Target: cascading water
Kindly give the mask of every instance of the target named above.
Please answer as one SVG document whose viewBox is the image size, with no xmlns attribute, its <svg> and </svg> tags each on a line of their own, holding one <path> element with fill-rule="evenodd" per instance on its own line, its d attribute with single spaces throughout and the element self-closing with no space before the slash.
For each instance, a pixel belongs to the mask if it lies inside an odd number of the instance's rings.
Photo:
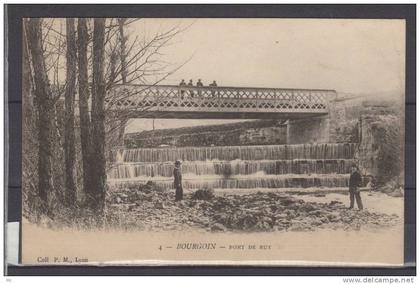
<svg viewBox="0 0 420 284">
<path fill-rule="evenodd" d="M 354 161 L 350 159 L 332 160 L 309 160 L 276 160 L 244 161 L 240 160 L 228 161 L 198 161 L 194 162 L 188 161 L 183 163 L 182 168 L 182 173 L 200 176 L 203 175 L 221 175 L 226 177 L 232 175 L 251 175 L 261 171 L 267 174 L 279 175 L 286 174 L 329 174 L 333 173 L 340 174 L 345 174 L 349 172 L 351 165 Z M 110 171 L 108 176 L 112 179 L 130 179 L 143 176 L 150 177 L 160 176 L 165 177 L 171 177 L 173 174 L 173 163 L 166 163 L 132 163 L 116 164 Z"/>
<path fill-rule="evenodd" d="M 298 145 L 275 145 L 253 146 L 231 146 L 209 147 L 194 147 L 172 148 L 156 148 L 120 149 L 124 162 L 146 162 L 151 163 L 173 161 L 178 159 L 184 161 L 228 160 L 226 161 L 238 160 L 282 160 L 305 159 L 352 159 L 356 149 L 356 144 L 300 144 Z"/>
<path fill-rule="evenodd" d="M 275 145 L 253 146 L 199 147 L 169 148 L 118 149 L 115 153 L 115 163 L 108 173 L 108 177 L 111 182 L 143 183 L 152 179 L 160 188 L 169 189 L 173 188 L 172 174 L 174 160 L 182 160 L 183 186 L 187 189 L 212 188 L 277 188 L 300 187 L 347 187 L 348 177 L 356 148 L 356 144 L 330 144 Z"/>
<path fill-rule="evenodd" d="M 342 175 L 320 176 L 313 177 L 309 176 L 285 176 L 281 175 L 275 176 L 262 176 L 250 177 L 233 176 L 232 178 L 219 178 L 215 177 L 203 178 L 187 178 L 183 180 L 183 189 L 215 188 L 244 188 L 248 189 L 257 188 L 297 188 L 320 187 L 348 187 L 348 175 Z M 173 189 L 173 181 L 171 178 L 161 179 L 152 179 L 151 180 L 156 183 L 158 188 L 166 190 Z M 134 184 L 139 182 L 135 180 L 125 180 L 129 184 Z M 144 182 L 143 178 L 140 182 Z"/>
</svg>

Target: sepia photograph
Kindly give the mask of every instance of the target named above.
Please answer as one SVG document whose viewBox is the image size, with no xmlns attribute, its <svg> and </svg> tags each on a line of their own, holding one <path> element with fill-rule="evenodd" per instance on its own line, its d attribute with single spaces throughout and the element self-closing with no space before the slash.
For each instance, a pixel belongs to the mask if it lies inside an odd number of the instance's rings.
<svg viewBox="0 0 420 284">
<path fill-rule="evenodd" d="M 402 19 L 219 18 L 23 18 L 22 26 L 22 263 L 33 265 L 193 265 L 404 266 L 404 195 L 406 22 Z"/>
</svg>

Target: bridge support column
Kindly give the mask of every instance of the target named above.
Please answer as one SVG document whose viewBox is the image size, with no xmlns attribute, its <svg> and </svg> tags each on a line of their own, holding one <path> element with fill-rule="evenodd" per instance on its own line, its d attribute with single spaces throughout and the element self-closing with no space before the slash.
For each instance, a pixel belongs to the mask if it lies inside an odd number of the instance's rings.
<svg viewBox="0 0 420 284">
<path fill-rule="evenodd" d="M 299 119 L 288 120 L 287 125 L 287 144 L 294 144 L 317 143 L 326 143 L 330 142 L 330 118 L 328 114 L 324 116 Z"/>
</svg>

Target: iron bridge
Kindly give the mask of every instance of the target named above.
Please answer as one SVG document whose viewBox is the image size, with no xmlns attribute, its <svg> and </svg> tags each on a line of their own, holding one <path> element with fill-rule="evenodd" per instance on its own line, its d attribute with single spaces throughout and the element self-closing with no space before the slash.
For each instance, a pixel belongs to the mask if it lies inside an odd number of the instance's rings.
<svg viewBox="0 0 420 284">
<path fill-rule="evenodd" d="M 337 98 L 336 90 L 305 89 L 259 88 L 229 87 L 189 87 L 169 85 L 142 85 L 126 84 L 115 86 L 107 95 L 105 102 L 109 110 L 124 113 L 126 117 L 133 118 L 239 118 L 259 119 L 264 118 L 270 119 L 275 118 L 301 118 L 325 115 L 329 113 L 330 102 Z"/>
</svg>

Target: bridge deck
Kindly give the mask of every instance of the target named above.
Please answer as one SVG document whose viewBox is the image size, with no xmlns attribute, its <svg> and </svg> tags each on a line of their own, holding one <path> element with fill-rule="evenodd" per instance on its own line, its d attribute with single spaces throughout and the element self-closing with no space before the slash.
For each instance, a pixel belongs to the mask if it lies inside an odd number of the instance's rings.
<svg viewBox="0 0 420 284">
<path fill-rule="evenodd" d="M 219 87 L 186 87 L 162 85 L 118 85 L 111 90 L 106 100 L 107 106 L 110 110 L 124 112 L 130 117 L 183 118 L 295 118 L 317 116 L 328 114 L 329 110 L 329 102 L 336 98 L 336 91 L 330 90 L 286 89 Z"/>
</svg>

